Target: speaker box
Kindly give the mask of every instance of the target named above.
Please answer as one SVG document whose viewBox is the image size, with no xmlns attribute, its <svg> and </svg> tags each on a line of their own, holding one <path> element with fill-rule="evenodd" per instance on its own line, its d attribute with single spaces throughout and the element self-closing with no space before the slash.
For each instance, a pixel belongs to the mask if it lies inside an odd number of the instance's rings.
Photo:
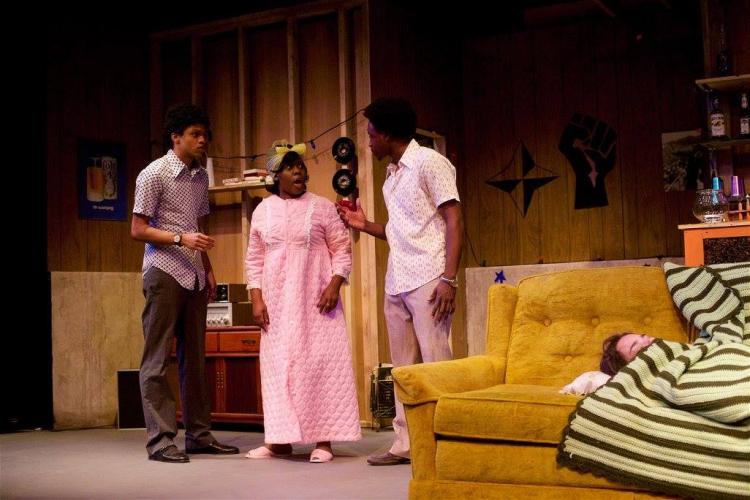
<svg viewBox="0 0 750 500">
<path fill-rule="evenodd" d="M 145 428 L 145 422 L 142 405 L 139 381 L 139 369 L 130 369 L 128 370 L 118 370 L 117 375 L 118 415 L 118 429 L 130 429 Z"/>
</svg>

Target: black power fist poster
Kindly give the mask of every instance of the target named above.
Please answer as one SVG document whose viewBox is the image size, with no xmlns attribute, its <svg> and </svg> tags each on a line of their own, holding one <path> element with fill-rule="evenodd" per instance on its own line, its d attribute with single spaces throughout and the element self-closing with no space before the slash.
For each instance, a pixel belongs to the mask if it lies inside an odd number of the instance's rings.
<svg viewBox="0 0 750 500">
<path fill-rule="evenodd" d="M 609 125 L 593 117 L 575 113 L 562 134 L 559 145 L 559 149 L 567 159 L 576 175 L 575 209 L 581 209 L 608 206 L 608 202 L 605 184 L 605 177 L 614 168 L 616 161 L 616 142 L 617 134 Z"/>
</svg>

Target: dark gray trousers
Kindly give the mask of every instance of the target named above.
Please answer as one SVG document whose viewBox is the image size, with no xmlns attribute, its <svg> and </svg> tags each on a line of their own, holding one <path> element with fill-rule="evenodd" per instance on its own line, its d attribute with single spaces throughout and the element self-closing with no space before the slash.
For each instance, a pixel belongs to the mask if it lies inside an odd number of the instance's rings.
<svg viewBox="0 0 750 500">
<path fill-rule="evenodd" d="M 144 348 L 140 371 L 140 386 L 147 433 L 147 450 L 149 454 L 172 444 L 177 433 L 176 404 L 168 383 L 167 374 L 173 338 L 177 339 L 177 353 L 183 422 L 186 430 L 186 448 L 203 447 L 215 440 L 210 432 L 210 405 L 204 372 L 205 360 L 205 336 L 207 300 L 205 291 L 198 290 L 197 281 L 193 291 L 182 288 L 172 276 L 153 266 L 144 276 L 143 291 L 146 302 L 142 317 L 144 336 Z"/>
</svg>

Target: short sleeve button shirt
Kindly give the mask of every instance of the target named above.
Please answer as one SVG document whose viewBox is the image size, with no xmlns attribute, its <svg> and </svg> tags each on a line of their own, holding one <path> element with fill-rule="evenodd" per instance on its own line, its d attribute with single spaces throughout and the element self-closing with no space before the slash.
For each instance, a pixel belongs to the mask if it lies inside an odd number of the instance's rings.
<svg viewBox="0 0 750 500">
<path fill-rule="evenodd" d="M 432 149 L 420 146 L 412 139 L 397 165 L 392 163 L 387 168 L 387 176 L 383 186 L 383 193 L 389 219 L 385 229 L 390 250 L 384 291 L 391 296 L 414 290 L 444 273 L 446 254 L 445 222 L 437 209 L 442 204 L 451 200 L 460 201 L 456 185 L 456 170 L 449 160 Z"/>
<path fill-rule="evenodd" d="M 208 176 L 204 168 L 188 168 L 171 149 L 166 155 L 154 161 L 141 171 L 136 181 L 134 213 L 148 216 L 152 227 L 178 234 L 199 232 L 198 219 L 209 213 L 208 190 Z M 201 253 L 182 246 L 163 246 L 146 243 L 142 269 L 144 274 L 152 267 L 156 267 L 174 277 L 183 288 L 194 290 L 196 277 L 201 290 L 205 285 L 205 274 Z"/>
</svg>

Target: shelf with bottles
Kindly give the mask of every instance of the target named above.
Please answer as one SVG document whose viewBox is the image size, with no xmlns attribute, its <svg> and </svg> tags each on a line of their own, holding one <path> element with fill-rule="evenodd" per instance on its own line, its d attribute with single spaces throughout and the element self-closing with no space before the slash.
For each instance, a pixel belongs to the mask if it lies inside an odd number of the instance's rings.
<svg viewBox="0 0 750 500">
<path fill-rule="evenodd" d="M 726 149 L 750 141 L 750 105 L 748 96 L 750 92 L 743 88 L 737 93 L 730 94 L 731 99 L 725 99 L 722 103 L 718 92 L 711 90 L 707 96 L 708 118 L 708 139 L 703 143 L 707 148 L 718 149 Z"/>
</svg>

